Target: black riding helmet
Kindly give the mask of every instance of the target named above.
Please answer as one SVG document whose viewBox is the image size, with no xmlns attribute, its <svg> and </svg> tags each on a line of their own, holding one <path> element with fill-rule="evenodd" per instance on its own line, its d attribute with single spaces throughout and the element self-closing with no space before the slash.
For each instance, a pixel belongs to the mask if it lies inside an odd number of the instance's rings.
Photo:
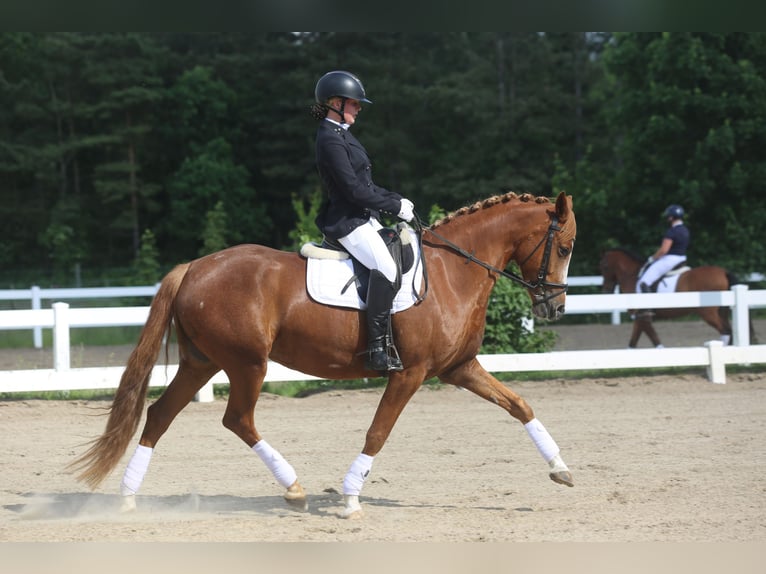
<svg viewBox="0 0 766 574">
<path fill-rule="evenodd" d="M 672 204 L 667 207 L 663 213 L 663 217 L 671 217 L 674 219 L 682 219 L 684 216 L 684 211 L 683 207 L 677 204 Z"/>
<path fill-rule="evenodd" d="M 322 76 L 318 81 L 315 88 L 315 99 L 318 104 L 326 104 L 327 100 L 332 97 L 337 96 L 347 99 L 354 99 L 366 103 L 372 103 L 366 96 L 364 88 L 358 77 L 351 73 L 346 71 L 331 71 Z"/>
</svg>

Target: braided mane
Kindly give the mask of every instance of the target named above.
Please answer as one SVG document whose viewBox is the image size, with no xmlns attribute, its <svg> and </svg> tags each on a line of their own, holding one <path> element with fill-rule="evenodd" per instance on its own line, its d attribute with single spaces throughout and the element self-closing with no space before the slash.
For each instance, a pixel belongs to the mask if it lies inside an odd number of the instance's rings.
<svg viewBox="0 0 766 574">
<path fill-rule="evenodd" d="M 514 192 L 508 192 L 502 195 L 496 195 L 475 203 L 469 206 L 465 206 L 449 214 L 438 220 L 431 225 L 432 229 L 448 223 L 458 217 L 497 205 L 502 203 L 506 203 L 513 200 L 518 200 L 522 202 L 549 203 L 551 202 L 550 198 L 539 196 L 534 196 L 528 193 L 518 194 Z"/>
</svg>

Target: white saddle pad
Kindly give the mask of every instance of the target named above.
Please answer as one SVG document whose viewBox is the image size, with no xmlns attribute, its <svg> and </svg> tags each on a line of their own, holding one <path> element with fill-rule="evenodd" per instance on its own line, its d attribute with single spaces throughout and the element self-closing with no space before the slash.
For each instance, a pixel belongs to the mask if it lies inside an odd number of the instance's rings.
<svg viewBox="0 0 766 574">
<path fill-rule="evenodd" d="M 665 276 L 658 282 L 657 287 L 657 293 L 670 293 L 675 292 L 678 280 L 681 274 L 672 274 L 674 275 Z"/>
<path fill-rule="evenodd" d="M 364 310 L 367 306 L 357 293 L 356 284 L 352 281 L 343 293 L 342 291 L 354 275 L 352 259 L 326 259 L 308 258 L 307 265 L 306 285 L 310 297 L 317 302 L 325 304 Z M 422 284 L 422 268 L 417 240 L 414 240 L 413 245 L 415 255 L 412 268 L 402 276 L 402 286 L 394 299 L 391 312 L 395 313 L 405 310 L 414 305 L 416 301 L 415 293 L 420 293 Z"/>
</svg>

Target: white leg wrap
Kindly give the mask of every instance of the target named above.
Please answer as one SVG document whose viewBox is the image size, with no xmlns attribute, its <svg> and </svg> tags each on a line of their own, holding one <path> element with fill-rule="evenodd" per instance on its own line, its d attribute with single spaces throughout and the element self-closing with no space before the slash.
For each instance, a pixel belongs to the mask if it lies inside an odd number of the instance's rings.
<svg viewBox="0 0 766 574">
<path fill-rule="evenodd" d="M 722 334 L 724 335 L 721 335 L 720 339 L 726 347 L 727 346 L 728 346 L 731 340 L 731 335 L 726 334 Z"/>
<path fill-rule="evenodd" d="M 569 469 L 559 454 L 558 454 L 549 461 L 549 465 L 551 472 L 555 473 L 560 472 L 569 471 Z"/>
<path fill-rule="evenodd" d="M 343 481 L 343 495 L 349 495 L 358 496 L 371 469 L 373 461 L 373 457 L 360 453 L 350 467 Z"/>
<path fill-rule="evenodd" d="M 261 439 L 251 449 L 257 454 L 272 473 L 279 484 L 287 488 L 295 483 L 297 479 L 297 474 L 292 466 L 283 458 L 281 454 L 268 444 L 265 440 Z"/>
<path fill-rule="evenodd" d="M 550 463 L 559 453 L 560 449 L 554 440 L 550 435 L 541 422 L 535 418 L 524 425 L 527 432 L 545 461 Z"/>
<path fill-rule="evenodd" d="M 359 502 L 359 497 L 356 495 L 344 495 L 344 508 L 341 514 L 342 518 L 348 518 L 360 516 L 362 512 L 362 508 Z"/>
<path fill-rule="evenodd" d="M 151 457 L 153 452 L 153 448 L 138 445 L 125 471 L 121 484 L 121 495 L 126 496 L 134 495 L 138 492 L 148 468 Z"/>
</svg>

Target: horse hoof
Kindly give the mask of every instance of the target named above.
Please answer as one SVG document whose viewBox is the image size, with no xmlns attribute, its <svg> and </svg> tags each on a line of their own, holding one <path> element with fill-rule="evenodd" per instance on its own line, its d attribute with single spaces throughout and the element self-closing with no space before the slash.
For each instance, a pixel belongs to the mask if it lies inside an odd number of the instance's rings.
<svg viewBox="0 0 766 574">
<path fill-rule="evenodd" d="M 287 489 L 283 497 L 287 500 L 297 500 L 306 498 L 306 493 L 304 488 L 296 481 L 289 487 Z"/>
<path fill-rule="evenodd" d="M 344 495 L 344 508 L 341 514 L 341 518 L 353 520 L 362 518 L 364 514 L 357 495 Z"/>
<path fill-rule="evenodd" d="M 284 499 L 291 508 L 303 511 L 308 510 L 307 494 L 303 488 L 297 481 L 287 489 L 284 495 Z"/>
<path fill-rule="evenodd" d="M 574 486 L 573 480 L 571 472 L 567 471 L 560 471 L 548 473 L 551 480 L 559 484 L 565 485 L 570 487 Z"/>
<path fill-rule="evenodd" d="M 122 497 L 120 509 L 120 513 L 127 513 L 132 512 L 136 510 L 136 506 L 135 495 L 128 495 Z"/>
</svg>

